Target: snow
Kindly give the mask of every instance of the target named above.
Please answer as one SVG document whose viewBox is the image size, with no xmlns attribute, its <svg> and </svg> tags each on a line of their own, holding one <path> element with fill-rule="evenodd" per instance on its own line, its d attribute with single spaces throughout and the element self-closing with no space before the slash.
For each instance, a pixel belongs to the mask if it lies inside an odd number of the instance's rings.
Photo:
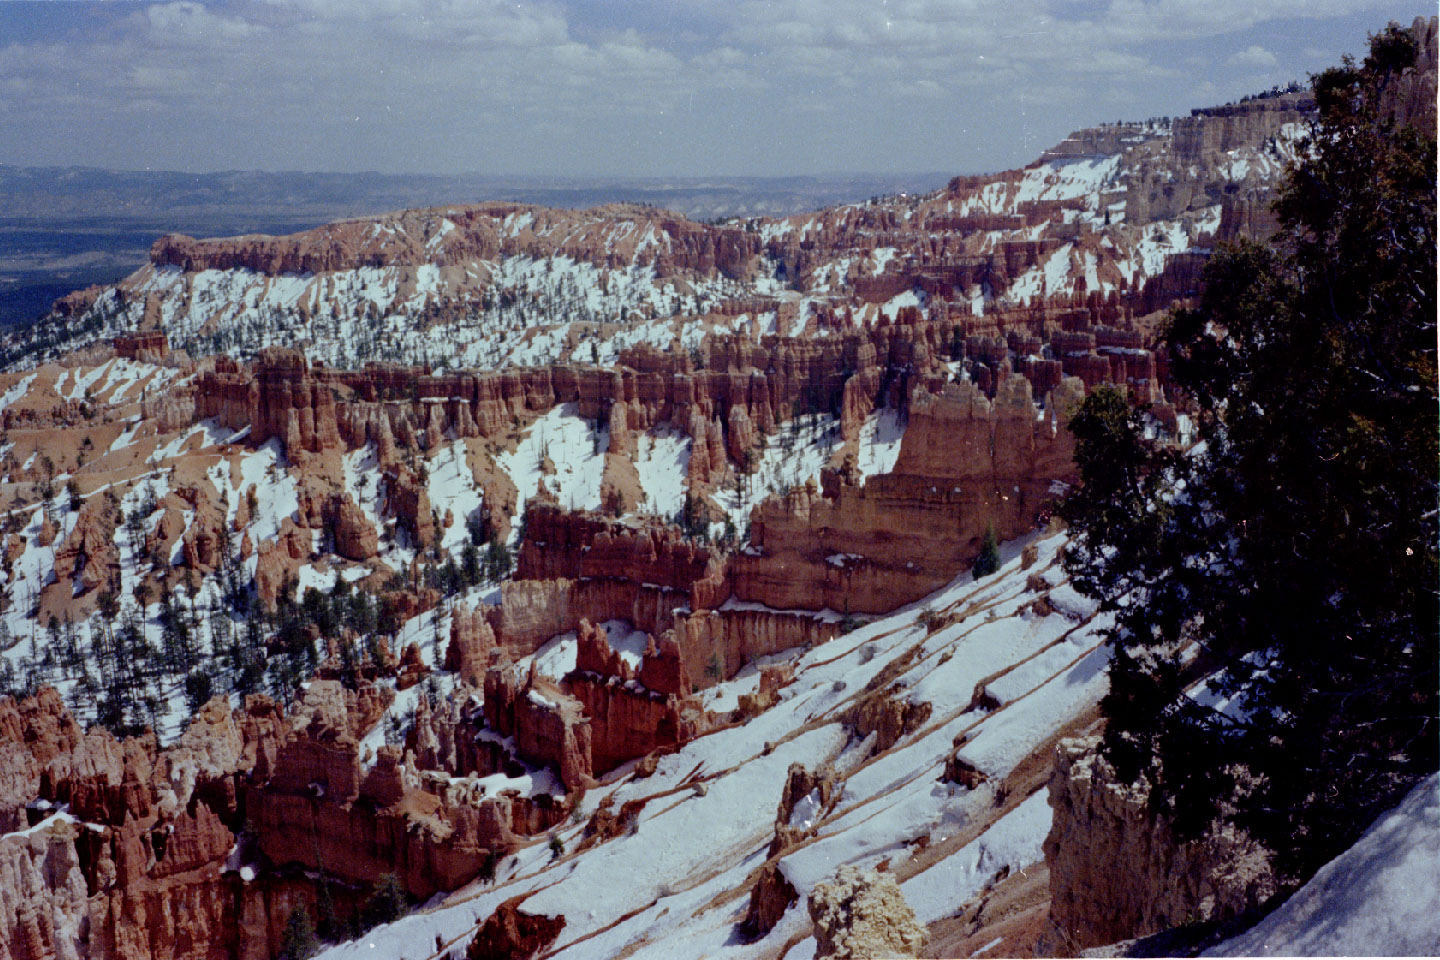
<svg viewBox="0 0 1440 960">
<path fill-rule="evenodd" d="M 787 824 L 792 828 L 809 830 L 818 821 L 821 810 L 820 792 L 817 788 L 796 802 Z"/>
<path fill-rule="evenodd" d="M 1440 780 L 1433 774 L 1415 787 L 1395 809 L 1381 816 L 1351 848 L 1320 869 L 1311 880 L 1253 928 L 1207 952 L 1205 956 L 1431 956 L 1440 955 Z"/>
<path fill-rule="evenodd" d="M 60 824 L 80 825 L 83 823 L 64 809 L 61 809 L 38 822 L 26 828 L 0 835 L 0 841 L 12 838 L 24 838 L 47 832 L 52 828 Z M 105 829 L 89 824 L 83 824 L 94 829 Z"/>
<path fill-rule="evenodd" d="M 31 385 L 38 376 L 38 372 L 29 374 L 20 379 L 0 396 L 0 409 L 5 409 L 17 402 L 27 394 Z"/>
<path fill-rule="evenodd" d="M 1073 245 L 1067 243 L 1049 257 L 1044 266 L 1044 284 L 1042 292 L 1045 296 L 1050 297 L 1069 292 L 1074 288 L 1070 278 L 1070 262 Z"/>
<path fill-rule="evenodd" d="M 305 564 L 299 568 L 297 574 L 298 584 L 296 592 L 296 600 L 302 599 L 307 588 L 314 588 L 323 593 L 328 594 L 333 588 L 337 579 L 337 575 L 334 570 L 318 571 L 313 564 Z"/>
<path fill-rule="evenodd" d="M 889 299 L 881 308 L 881 312 L 890 319 L 894 320 L 901 309 L 908 307 L 920 307 L 924 305 L 921 295 L 910 289 L 902 292 Z"/>
<path fill-rule="evenodd" d="M 135 442 L 135 437 L 142 424 L 142 419 L 140 415 L 135 415 L 129 422 L 125 429 L 117 436 L 108 449 L 107 453 L 114 452 L 129 446 Z"/>
<path fill-rule="evenodd" d="M 663 517 L 672 517 L 683 509 L 686 479 L 688 472 L 692 441 L 673 426 L 666 424 L 657 427 L 653 432 L 639 435 L 636 439 L 634 463 L 644 495 L 646 512 Z"/>
<path fill-rule="evenodd" d="M 635 836 L 597 847 L 592 856 L 577 858 L 567 875 L 526 901 L 527 913 L 567 916 L 567 923 L 556 946 L 559 950 L 629 912 L 635 902 L 643 903 L 695 885 L 709 874 L 717 860 L 743 853 L 768 840 L 788 767 L 791 762 L 810 763 L 842 746 L 845 735 L 838 725 L 828 725 L 798 736 L 729 775 L 710 781 L 708 791 L 652 814 L 649 805 L 639 818 Z M 683 837 L 704 837 L 704 843 L 670 842 Z M 582 955 L 609 955 L 589 952 L 597 946 L 588 942 Z M 703 755 L 703 740 L 697 746 Z"/>
<path fill-rule="evenodd" d="M 903 883 L 900 888 L 920 923 L 929 923 L 957 913 L 969 901 L 1005 866 L 1013 872 L 1043 860 L 1042 844 L 1051 827 L 1051 812 L 1048 801 L 1048 791 L 1041 789 L 999 820 L 974 841 Z"/>
<path fill-rule="evenodd" d="M 553 680 L 559 680 L 576 668 L 578 641 L 574 630 L 555 637 L 540 647 L 532 656 L 537 673 Z"/>
<path fill-rule="evenodd" d="M 601 507 L 600 494 L 604 469 L 604 454 L 608 446 L 608 428 L 597 428 L 595 422 L 579 416 L 577 403 L 564 403 L 554 407 L 532 425 L 521 439 L 515 450 L 496 456 L 496 462 L 510 477 L 518 492 L 517 516 L 523 515 L 526 502 L 534 496 L 540 483 L 555 495 L 562 508 L 596 510 Z M 542 473 L 542 462 L 547 458 L 554 464 L 554 474 Z"/>
<path fill-rule="evenodd" d="M 239 493 L 243 497 L 246 490 L 254 486 L 256 493 L 256 511 L 252 517 L 249 532 L 253 542 L 258 544 L 278 537 L 283 520 L 297 515 L 300 507 L 296 483 L 285 468 L 283 448 L 278 438 L 271 438 L 266 444 L 242 457 Z"/>
<path fill-rule="evenodd" d="M 862 426 L 859 439 L 859 453 L 857 467 L 863 477 L 892 472 L 899 456 L 905 428 L 899 411 L 886 408 L 873 412 Z"/>
<path fill-rule="evenodd" d="M 831 416 L 807 417 L 790 420 L 779 427 L 774 435 L 766 438 L 753 473 L 744 474 L 737 471 L 736 478 L 722 489 L 714 491 L 713 500 L 724 509 L 738 529 L 743 529 L 754 506 L 774 493 L 783 493 L 792 487 L 802 486 L 811 479 L 818 481 L 818 474 L 841 444 L 838 423 Z"/>
<path fill-rule="evenodd" d="M 453 525 L 440 531 L 442 548 L 453 551 L 468 542 L 467 519 L 480 509 L 483 499 L 480 491 L 476 489 L 473 475 L 468 464 L 466 440 L 454 440 L 433 454 L 428 463 L 428 493 L 432 507 L 443 518 L 448 510 L 453 516 Z"/>
<path fill-rule="evenodd" d="M 1050 680 L 1021 702 L 1004 707 L 968 742 L 957 751 L 957 756 L 992 777 L 1004 777 L 1024 755 L 1024 744 L 1040 742 L 1059 731 L 1064 719 L 1077 714 L 1088 704 L 1097 702 L 1109 686 L 1105 670 L 1109 655 L 1103 647 L 1097 647 L 1081 659 L 1068 671 Z"/>
</svg>

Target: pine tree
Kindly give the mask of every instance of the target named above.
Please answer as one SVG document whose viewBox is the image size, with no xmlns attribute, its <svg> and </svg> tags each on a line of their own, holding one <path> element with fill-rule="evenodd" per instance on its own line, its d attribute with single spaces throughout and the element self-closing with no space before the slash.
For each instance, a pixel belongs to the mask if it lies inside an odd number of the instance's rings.
<svg viewBox="0 0 1440 960">
<path fill-rule="evenodd" d="M 392 922 L 404 915 L 408 908 L 408 899 L 404 889 L 394 873 L 385 873 L 377 880 L 373 888 L 371 896 L 365 905 L 363 913 L 366 924 L 370 926 Z"/>
<path fill-rule="evenodd" d="M 314 927 L 309 915 L 303 907 L 297 906 L 290 911 L 283 934 L 278 955 L 279 960 L 308 960 L 320 949 Z"/>
<path fill-rule="evenodd" d="M 974 561 L 972 567 L 972 577 L 977 580 L 994 573 L 1000 568 L 1000 560 L 997 537 L 993 524 L 987 524 L 986 532 L 982 544 L 981 551 Z"/>
<path fill-rule="evenodd" d="M 1283 228 L 1273 247 L 1247 242 L 1218 251 L 1207 267 L 1199 306 L 1176 313 L 1166 334 L 1173 380 L 1193 400 L 1202 445 L 1185 457 L 1146 438 L 1140 415 L 1111 390 L 1092 393 L 1072 423 L 1082 484 L 1061 510 L 1075 534 L 1065 562 L 1076 584 L 1115 614 L 1105 750 L 1122 779 L 1144 778 L 1183 836 L 1200 832 L 1217 817 L 1232 818 L 1278 852 L 1282 871 L 1299 878 L 1334 855 L 1403 790 L 1437 766 L 1437 703 L 1440 621 L 1437 506 L 1435 199 L 1435 131 L 1396 122 L 1394 88 L 1415 56 L 1415 37 L 1394 27 L 1372 39 L 1371 55 L 1314 78 L 1320 119 L 1275 205 Z M 1201 677 L 1235 708 L 1215 711 L 1184 692 Z"/>
</svg>

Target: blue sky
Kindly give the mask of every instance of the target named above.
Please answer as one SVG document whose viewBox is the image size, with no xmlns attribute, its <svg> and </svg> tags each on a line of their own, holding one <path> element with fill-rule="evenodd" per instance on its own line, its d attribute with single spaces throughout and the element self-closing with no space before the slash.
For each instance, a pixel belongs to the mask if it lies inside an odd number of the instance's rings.
<svg viewBox="0 0 1440 960">
<path fill-rule="evenodd" d="M 0 163 L 193 170 L 256 169 L 608 176 L 785 175 L 828 172 L 983 171 L 1023 165 L 1078 125 L 1180 113 L 1300 78 L 1364 49 L 1365 37 L 1387 23 L 1435 13 L 1433 3 L 1366 0 L 559 0 L 226 0 L 214 3 L 59 0 L 0 0 Z"/>
</svg>

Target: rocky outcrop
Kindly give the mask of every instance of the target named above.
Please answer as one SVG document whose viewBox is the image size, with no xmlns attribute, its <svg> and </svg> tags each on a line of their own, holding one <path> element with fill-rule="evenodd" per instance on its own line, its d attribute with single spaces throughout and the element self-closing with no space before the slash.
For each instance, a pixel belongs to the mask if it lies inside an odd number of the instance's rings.
<svg viewBox="0 0 1440 960">
<path fill-rule="evenodd" d="M 482 612 L 468 607 L 457 607 L 453 612 L 451 624 L 450 640 L 445 653 L 444 666 L 446 670 L 458 673 L 465 684 L 477 688 L 483 686 L 485 672 L 489 665 L 491 652 L 497 643 L 494 631 Z"/>
<path fill-rule="evenodd" d="M 863 740 L 873 734 L 876 738 L 871 751 L 877 754 L 888 750 L 902 738 L 919 729 L 929 718 L 933 708 L 928 701 L 913 702 L 903 687 L 896 686 L 871 690 L 844 714 L 844 720 L 857 739 Z"/>
<path fill-rule="evenodd" d="M 627 761 L 658 750 L 669 751 L 699 736 L 706 728 L 705 714 L 697 700 L 653 690 L 635 681 L 635 671 L 610 647 L 603 628 L 582 621 L 578 631 L 577 667 L 564 678 L 573 697 L 581 703 L 590 722 L 591 761 L 594 773 L 603 773 Z"/>
<path fill-rule="evenodd" d="M 242 711 L 231 711 L 224 697 L 204 705 L 175 745 L 160 751 L 152 734 L 120 741 L 99 728 L 83 735 L 51 687 L 26 700 L 0 699 L 0 957 L 172 956 L 188 960 L 233 957 L 259 960 L 276 955 L 288 911 L 299 905 L 315 916 L 318 884 L 327 883 L 339 920 L 346 923 L 378 876 L 396 872 L 412 897 L 422 898 L 466 883 L 519 843 L 519 834 L 547 830 L 568 814 L 565 804 L 546 796 L 486 795 L 482 787 L 428 767 L 396 747 L 382 747 L 367 767 L 359 757 L 358 740 L 378 723 L 394 692 L 365 684 L 351 691 L 332 681 L 316 680 L 289 717 L 266 697 L 251 696 Z M 487 775 L 514 764 L 514 759 L 477 750 L 478 712 L 465 713 L 462 696 L 434 718 L 427 707 L 416 718 L 425 762 Z"/>
<path fill-rule="evenodd" d="M 11 958 L 56 958 L 60 960 L 76 960 L 89 954 L 87 938 L 90 909 L 87 886 L 75 841 L 81 828 L 66 818 L 50 819 L 27 833 L 12 833 L 0 837 L 0 956 Z"/>
<path fill-rule="evenodd" d="M 653 635 L 662 633 L 673 626 L 676 608 L 683 608 L 685 595 L 657 584 L 617 578 L 579 580 L 514 580 L 501 585 L 501 604 L 485 612 L 497 642 L 519 655 L 529 654 L 556 635 L 577 629 L 582 618 L 598 623 L 614 619 L 625 620 Z"/>
<path fill-rule="evenodd" d="M 533 669 L 521 677 L 506 652 L 501 650 L 484 676 L 484 714 L 487 725 L 501 735 L 514 737 L 517 751 L 526 759 L 555 768 L 568 789 L 582 789 L 593 784 L 592 738 L 591 721 L 585 714 L 582 703 L 536 675 Z"/>
<path fill-rule="evenodd" d="M 412 538 L 412 542 L 417 549 L 425 549 L 435 540 L 435 522 L 426 485 L 407 466 L 397 465 L 386 472 L 384 478 L 386 494 L 386 512 L 397 519 Z"/>
<path fill-rule="evenodd" d="M 520 550 L 515 578 L 522 580 L 610 578 L 655 585 L 683 596 L 679 598 L 695 609 L 716 607 L 730 594 L 720 549 L 684 538 L 674 526 L 652 520 L 636 524 L 609 519 L 596 514 L 567 511 L 553 505 L 536 505 L 527 512 L 526 538 Z"/>
<path fill-rule="evenodd" d="M 163 331 L 147 331 L 117 337 L 112 341 L 116 356 L 135 361 L 157 363 L 165 359 L 169 351 L 169 340 Z"/>
<path fill-rule="evenodd" d="M 240 943 L 233 907 L 239 898 L 234 875 L 224 875 L 224 863 L 236 840 L 222 818 L 234 793 L 225 787 L 239 760 L 236 732 L 222 700 L 207 705 L 170 756 L 159 754 L 152 736 L 119 742 L 101 729 L 81 737 L 52 689 L 24 701 L 0 701 L 4 746 L 0 760 L 10 774 L 2 779 L 13 786 L 25 777 L 19 744 L 41 770 L 25 812 L 40 820 L 33 829 L 0 837 L 0 924 L 6 931 L 0 939 L 14 957 L 167 955 L 188 958 L 208 957 L 213 944 Z M 6 816 L 13 820 L 15 793 L 6 793 Z"/>
<path fill-rule="evenodd" d="M 245 807 L 262 852 L 275 863 L 299 865 L 363 887 L 385 873 L 394 873 L 411 896 L 419 900 L 468 882 L 499 854 L 515 846 L 514 825 L 529 824 L 529 815 L 514 808 L 529 802 L 506 796 L 485 797 L 464 784 L 428 780 L 396 747 L 382 747 L 371 768 L 363 766 L 357 738 L 376 723 L 386 700 L 378 694 L 345 690 L 335 681 L 313 681 L 300 705 L 291 731 L 279 745 L 268 779 L 252 778 L 246 789 Z"/>
<path fill-rule="evenodd" d="M 656 679 L 654 689 L 679 694 L 706 688 L 735 675 L 742 667 L 758 658 L 790 649 L 815 646 L 831 639 L 841 631 L 838 622 L 801 613 L 742 608 L 735 609 L 704 610 L 677 615 L 672 633 L 680 668 L 674 679 Z"/>
<path fill-rule="evenodd" d="M 378 553 L 378 536 L 374 526 L 348 493 L 331 499 L 329 517 L 330 529 L 333 533 L 336 553 L 349 560 L 361 562 L 374 558 Z"/>
<path fill-rule="evenodd" d="M 1266 901 L 1278 890 L 1269 852 L 1234 826 L 1215 824 L 1200 840 L 1179 843 L 1163 818 L 1151 811 L 1145 785 L 1117 783 L 1112 769 L 1097 752 L 1098 738 L 1062 741 L 1057 749 L 1049 796 L 1054 819 L 1044 847 L 1051 883 L 1050 926 L 1057 950 L 1074 951 L 1153 934 L 1188 922 L 1230 919 Z"/>
<path fill-rule="evenodd" d="M 808 904 L 817 942 L 815 957 L 827 958 L 918 957 L 926 938 L 926 928 L 917 922 L 892 874 L 841 866 L 834 882 L 817 886 L 810 896 Z"/>
<path fill-rule="evenodd" d="M 553 943 L 565 927 L 566 921 L 564 915 L 553 917 L 523 913 L 520 908 L 526 897 L 522 895 L 503 902 L 479 927 L 466 952 L 467 960 L 527 960 L 538 955 Z"/>
<path fill-rule="evenodd" d="M 84 503 L 69 534 L 56 546 L 54 557 L 55 580 L 67 590 L 67 594 L 111 590 L 118 592 L 120 579 L 120 558 L 115 542 L 114 515 L 104 498 L 92 497 Z"/>
<path fill-rule="evenodd" d="M 838 788 L 832 771 L 826 769 L 813 773 L 799 764 L 790 764 L 775 819 L 775 833 L 768 850 L 767 861 L 758 873 L 742 928 L 749 938 L 759 938 L 773 929 L 785 912 L 798 898 L 798 894 L 779 868 L 779 859 L 806 837 L 813 835 L 820 821 L 838 798 Z"/>
<path fill-rule="evenodd" d="M 254 581 L 258 596 L 267 609 L 275 609 L 278 598 L 285 585 L 294 582 L 300 566 L 311 557 L 312 549 L 312 537 L 309 530 L 298 525 L 293 518 L 287 517 L 281 522 L 277 538 L 263 541 L 258 547 Z"/>
</svg>

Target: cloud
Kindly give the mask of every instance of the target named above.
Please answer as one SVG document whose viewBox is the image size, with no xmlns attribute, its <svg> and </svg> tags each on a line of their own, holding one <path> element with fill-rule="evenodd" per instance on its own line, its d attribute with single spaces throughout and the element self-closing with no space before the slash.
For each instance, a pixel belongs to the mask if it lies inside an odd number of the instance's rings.
<svg viewBox="0 0 1440 960">
<path fill-rule="evenodd" d="M 1247 48 L 1232 55 L 1226 60 L 1227 64 L 1234 66 L 1246 67 L 1267 68 L 1276 66 L 1278 62 L 1275 55 L 1260 45 L 1252 45 Z"/>
<path fill-rule="evenodd" d="M 160 4 L 147 7 L 143 14 L 144 26 L 149 39 L 158 44 L 173 42 L 235 42 L 255 39 L 266 32 L 263 28 L 239 18 L 217 15 L 212 13 L 200 3 L 184 1 Z"/>
<path fill-rule="evenodd" d="M 1099 120 L 1172 113 L 1250 92 L 1244 85 L 1257 70 L 1294 65 L 1269 51 L 1290 49 L 1274 33 L 1302 18 L 1317 28 L 1307 47 L 1354 50 L 1364 33 L 1323 33 L 1334 22 L 1399 0 L 867 0 L 637 0 L 597 6 L 586 0 L 168 0 L 154 3 L 98 4 L 71 28 L 0 45 L 0 103 L 9 137 L 0 160 L 218 169 L 235 167 L 613 173 L 799 172 L 808 169 L 937 169 L 952 164 L 957 140 L 992 168 L 1032 160 L 1003 133 L 983 139 L 956 131 L 1004 130 L 1023 99 L 1028 137 L 1040 141 Z M 0 2 L 0 36 L 6 35 L 5 3 Z"/>
</svg>

